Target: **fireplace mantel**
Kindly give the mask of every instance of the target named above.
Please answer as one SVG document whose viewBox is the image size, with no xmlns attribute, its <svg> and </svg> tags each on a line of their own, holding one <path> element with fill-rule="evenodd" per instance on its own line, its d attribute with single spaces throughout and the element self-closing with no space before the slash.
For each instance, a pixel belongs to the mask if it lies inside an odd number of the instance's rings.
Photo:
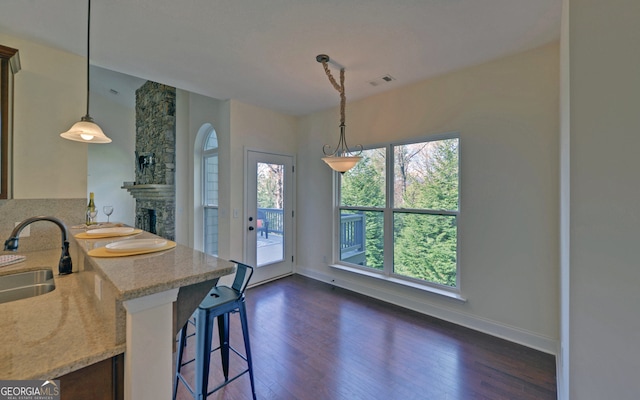
<svg viewBox="0 0 640 400">
<path fill-rule="evenodd" d="M 121 187 L 126 190 L 137 200 L 162 201 L 175 202 L 175 185 L 159 184 L 135 184 L 133 185 L 125 185 Z"/>
</svg>

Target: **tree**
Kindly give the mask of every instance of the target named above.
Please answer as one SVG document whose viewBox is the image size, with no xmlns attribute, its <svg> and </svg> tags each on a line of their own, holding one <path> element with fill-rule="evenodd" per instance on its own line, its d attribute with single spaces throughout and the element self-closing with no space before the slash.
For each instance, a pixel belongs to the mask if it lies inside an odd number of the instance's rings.
<svg viewBox="0 0 640 400">
<path fill-rule="evenodd" d="M 384 152 L 379 150 L 370 150 L 362 152 L 363 158 L 353 168 L 342 176 L 341 185 L 341 202 L 343 206 L 379 207 L 383 208 L 385 204 Z M 364 212 L 358 211 L 365 216 L 365 266 L 378 269 L 383 269 L 383 212 L 370 211 Z"/>
<path fill-rule="evenodd" d="M 399 274 L 450 286 L 456 286 L 456 276 L 457 227 L 455 217 L 447 215 L 407 213 L 396 213 L 396 221 L 394 221 L 395 247 L 394 254 L 394 272 Z M 430 210 L 458 210 L 458 139 L 430 142 L 422 157 L 416 157 L 421 163 L 418 173 L 407 178 L 406 207 Z"/>
<path fill-rule="evenodd" d="M 350 170 L 343 174 L 341 181 L 341 205 L 345 206 L 378 207 L 383 208 L 385 204 L 384 153 L 376 150 L 368 150 L 362 152 L 362 159 Z"/>
<path fill-rule="evenodd" d="M 409 182 L 409 178 L 413 173 L 412 169 L 414 164 L 419 164 L 413 159 L 420 158 L 428 145 L 428 143 L 419 143 L 417 144 L 403 145 L 394 147 L 394 176 L 395 180 L 394 185 L 394 197 L 397 208 L 405 205 L 405 201 L 412 202 L 408 199 L 407 188 Z"/>
<path fill-rule="evenodd" d="M 441 216 L 414 214 L 400 214 L 403 220 L 402 229 L 396 232 L 394 259 L 394 272 L 402 275 L 454 287 L 456 283 L 456 250 L 457 246 L 455 218 L 450 216 Z"/>
<path fill-rule="evenodd" d="M 277 164 L 258 163 L 257 170 L 258 179 L 257 180 L 257 200 L 258 208 L 267 208 L 284 209 L 283 186 L 284 172 L 283 165 Z"/>
</svg>

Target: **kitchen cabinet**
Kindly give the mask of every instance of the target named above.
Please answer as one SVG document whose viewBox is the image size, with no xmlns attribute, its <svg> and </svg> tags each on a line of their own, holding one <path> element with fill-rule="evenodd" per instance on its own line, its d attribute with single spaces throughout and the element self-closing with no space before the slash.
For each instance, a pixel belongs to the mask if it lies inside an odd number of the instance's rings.
<svg viewBox="0 0 640 400">
<path fill-rule="evenodd" d="M 0 199 L 7 199 L 11 198 L 9 191 L 11 186 L 9 170 L 11 166 L 11 152 L 8 150 L 11 148 L 13 112 L 13 75 L 20 70 L 20 62 L 18 50 L 6 46 L 0 45 Z"/>
<path fill-rule="evenodd" d="M 124 397 L 124 356 L 121 354 L 116 356 L 88 366 L 81 369 L 59 377 L 60 383 L 61 400 L 84 400 L 88 399 L 97 400 L 122 400 Z"/>
</svg>

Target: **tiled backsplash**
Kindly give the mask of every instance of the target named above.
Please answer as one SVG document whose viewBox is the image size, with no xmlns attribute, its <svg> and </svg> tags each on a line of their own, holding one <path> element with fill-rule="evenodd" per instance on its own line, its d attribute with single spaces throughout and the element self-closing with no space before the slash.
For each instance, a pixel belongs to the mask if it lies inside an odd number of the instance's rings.
<svg viewBox="0 0 640 400">
<path fill-rule="evenodd" d="M 4 241 L 8 238 L 16 223 L 33 216 L 53 216 L 63 221 L 69 227 L 83 223 L 85 219 L 86 199 L 15 199 L 11 200 L 0 200 L 0 244 L 2 244 L 0 251 L 4 249 Z M 28 251 L 61 248 L 61 234 L 59 228 L 54 224 L 48 221 L 37 221 L 30 225 L 30 236 L 19 239 L 19 251 Z"/>
</svg>

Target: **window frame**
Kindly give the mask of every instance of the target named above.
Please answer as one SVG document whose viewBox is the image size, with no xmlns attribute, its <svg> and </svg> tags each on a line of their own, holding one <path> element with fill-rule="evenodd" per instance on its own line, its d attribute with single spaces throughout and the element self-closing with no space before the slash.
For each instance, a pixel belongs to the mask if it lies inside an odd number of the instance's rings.
<svg viewBox="0 0 640 400">
<path fill-rule="evenodd" d="M 219 218 L 219 196 L 217 204 L 207 203 L 208 196 L 207 165 L 207 160 L 213 157 L 217 157 L 218 161 L 218 172 L 219 170 L 219 139 L 216 131 L 212 126 L 202 142 L 201 155 L 201 189 L 201 203 L 203 208 L 202 219 L 203 224 L 202 229 L 202 237 L 203 251 L 206 252 L 207 248 L 207 210 L 216 210 Z M 215 135 L 217 144 L 216 148 L 206 149 L 210 136 Z M 217 256 L 219 253 L 219 239 L 217 242 L 216 251 L 213 255 Z M 219 172 L 218 174 L 218 185 L 219 183 Z"/>
<path fill-rule="evenodd" d="M 341 184 L 342 176 L 334 171 L 334 215 L 332 227 L 333 231 L 333 262 L 332 267 L 435 293 L 465 301 L 461 294 L 461 271 L 460 252 L 461 244 L 460 235 L 462 200 L 461 191 L 461 150 L 462 146 L 460 134 L 458 131 L 425 136 L 363 147 L 364 151 L 379 148 L 385 150 L 385 204 L 383 208 L 363 206 L 341 206 Z M 458 169 L 457 183 L 458 191 L 457 210 L 447 210 L 398 208 L 394 208 L 394 170 L 395 156 L 394 147 L 399 146 L 420 143 L 440 141 L 450 139 L 458 139 L 458 155 L 457 159 Z M 394 273 L 394 231 L 393 226 L 395 213 L 406 213 L 426 215 L 433 215 L 454 216 L 456 220 L 456 286 L 449 286 Z M 351 263 L 341 260 L 341 245 L 340 228 L 342 211 L 364 211 L 383 212 L 383 268 L 379 270 L 374 268 Z"/>
</svg>

